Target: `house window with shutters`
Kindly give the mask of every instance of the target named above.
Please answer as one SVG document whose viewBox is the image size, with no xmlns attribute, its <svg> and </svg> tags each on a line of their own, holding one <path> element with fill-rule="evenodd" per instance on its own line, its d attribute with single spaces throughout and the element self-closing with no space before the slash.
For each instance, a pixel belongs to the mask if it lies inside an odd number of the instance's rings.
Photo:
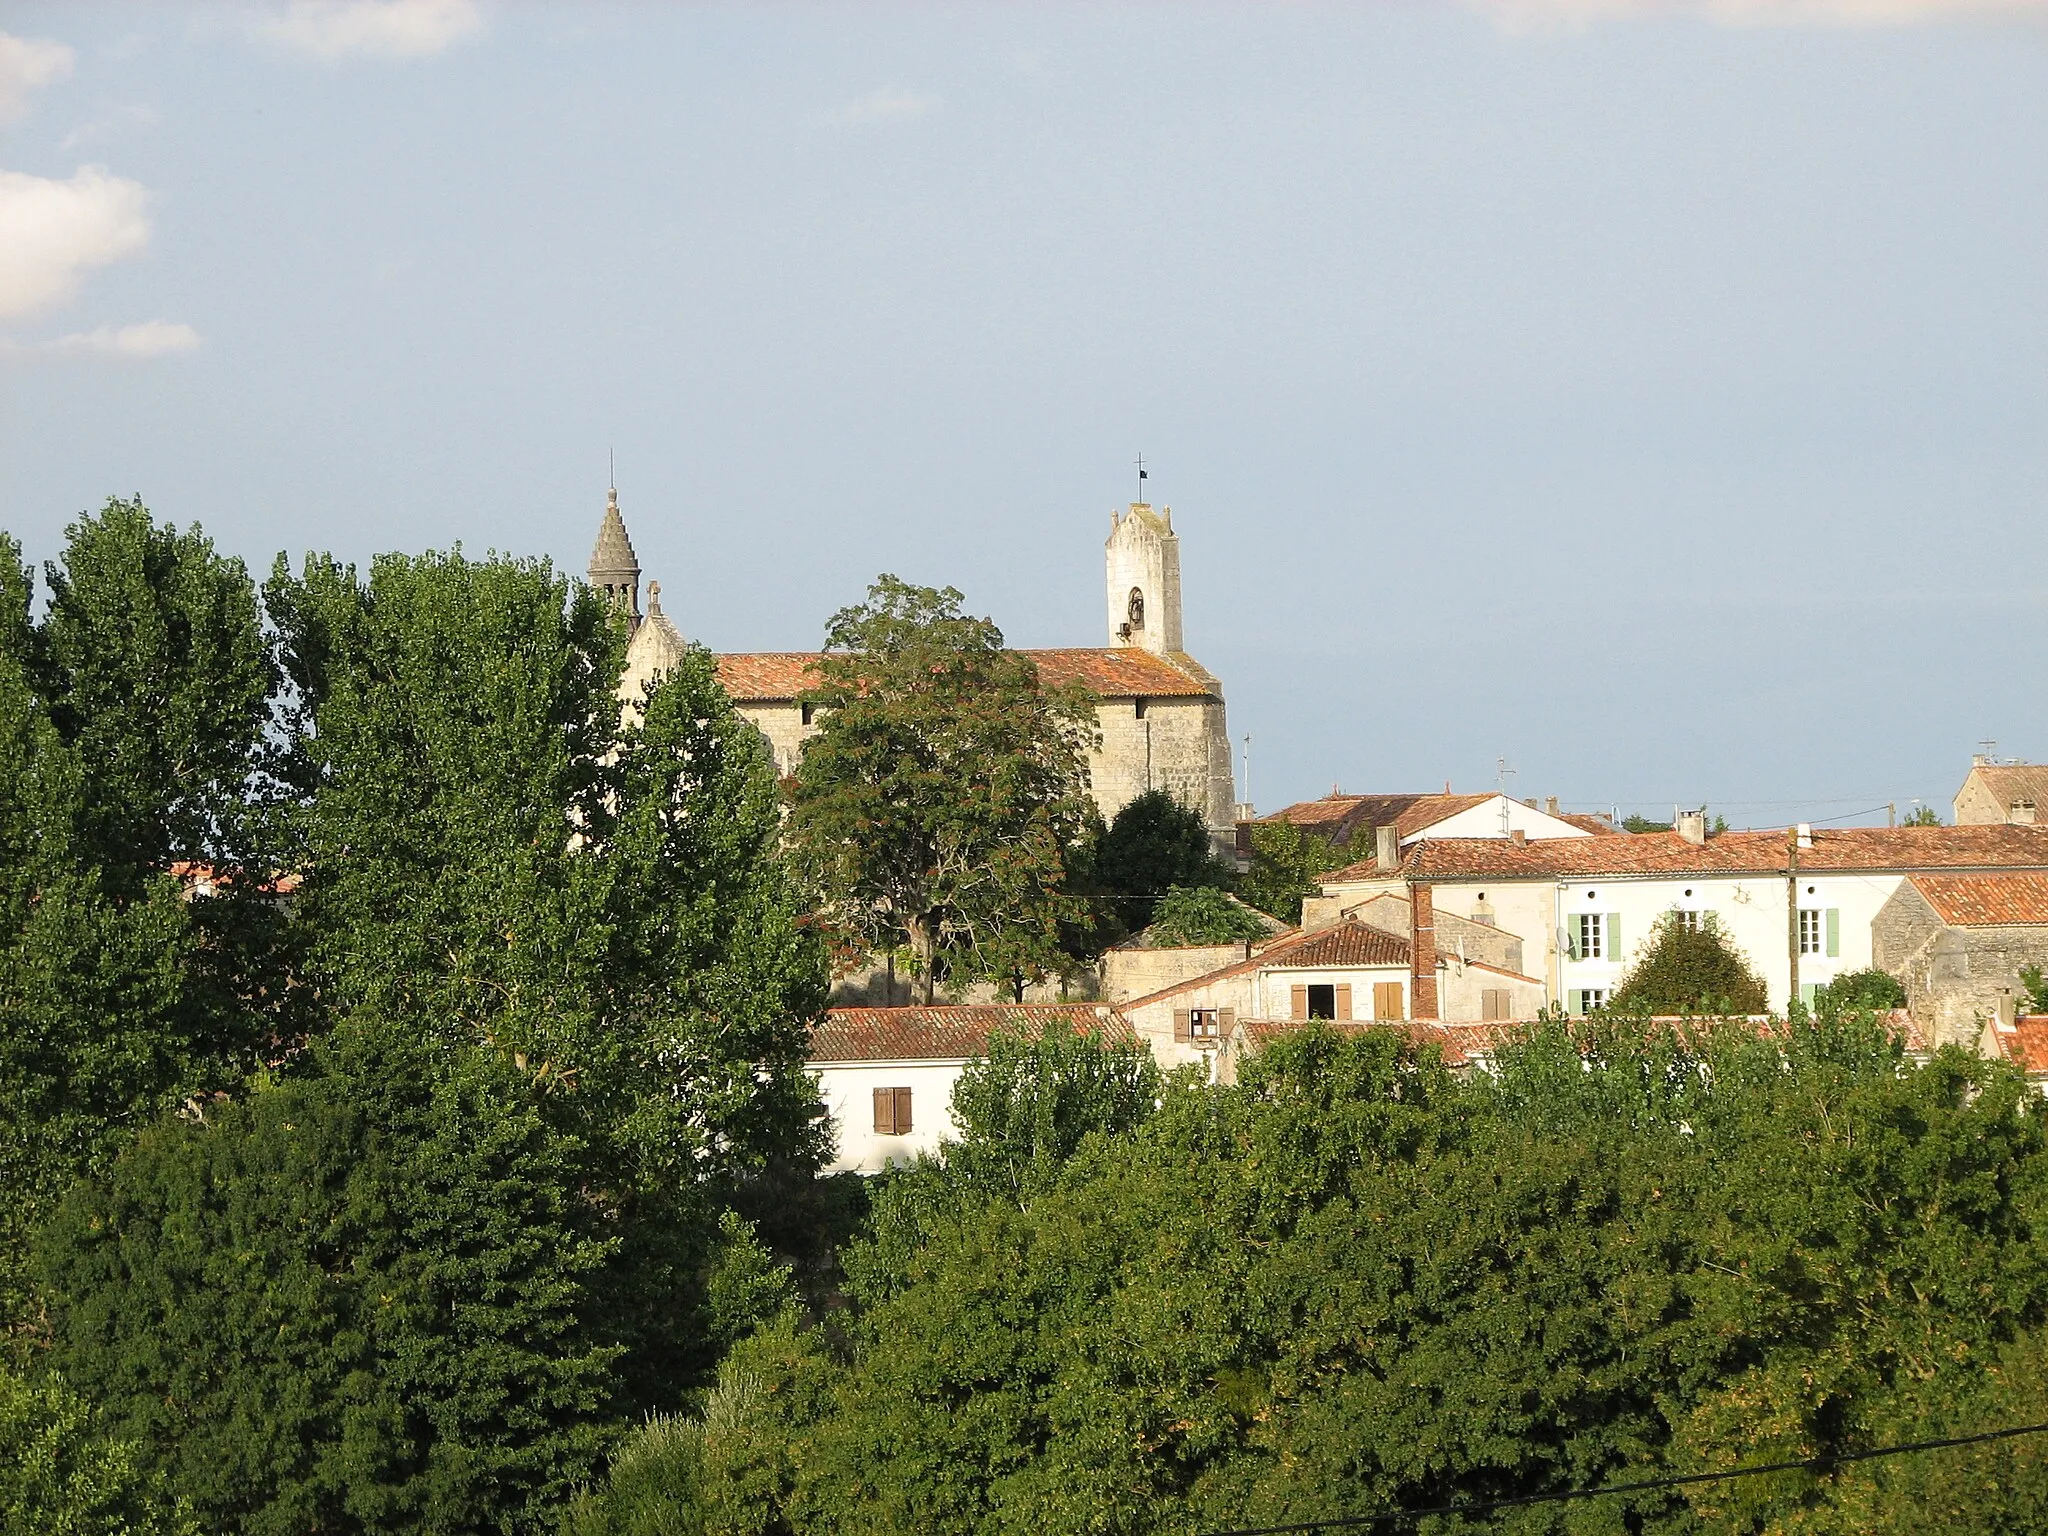
<svg viewBox="0 0 2048 1536">
<path fill-rule="evenodd" d="M 1235 1027 L 1235 1010 L 1231 1008 L 1191 1008 L 1174 1011 L 1174 1039 L 1179 1043 L 1213 1047 L 1230 1034 Z"/>
<path fill-rule="evenodd" d="M 1679 931 L 1696 934 L 1701 931 L 1702 915 L 1698 910 L 1678 909 L 1674 913 L 1674 921 Z"/>
<path fill-rule="evenodd" d="M 1336 1020 L 1336 986 L 1327 984 L 1309 984 L 1307 988 L 1307 1017 L 1313 1020 Z"/>
<path fill-rule="evenodd" d="M 1383 1020 L 1392 1020 L 1405 1018 L 1404 986 L 1398 981 L 1373 984 L 1373 1018 Z"/>
<path fill-rule="evenodd" d="M 1570 1012 L 1577 1014 L 1590 1014 L 1604 1008 L 1608 994 L 1606 989 L 1574 989 L 1570 994 Z"/>
<path fill-rule="evenodd" d="M 1798 914 L 1799 930 L 1799 952 L 1804 955 L 1840 956 L 1840 930 L 1839 909 L 1801 909 Z"/>
<path fill-rule="evenodd" d="M 912 1089 L 906 1086 L 898 1087 L 878 1087 L 873 1090 L 873 1128 L 875 1134 L 897 1136 L 910 1134 L 913 1128 L 912 1103 Z"/>
<path fill-rule="evenodd" d="M 1573 957 L 1579 959 L 1599 959 L 1604 957 L 1604 931 L 1603 914 L 1593 913 L 1577 914 L 1575 941 Z"/>
<path fill-rule="evenodd" d="M 1482 1021 L 1499 1021 L 1511 1019 L 1514 1015 L 1512 992 L 1504 988 L 1489 988 L 1482 991 Z"/>
</svg>

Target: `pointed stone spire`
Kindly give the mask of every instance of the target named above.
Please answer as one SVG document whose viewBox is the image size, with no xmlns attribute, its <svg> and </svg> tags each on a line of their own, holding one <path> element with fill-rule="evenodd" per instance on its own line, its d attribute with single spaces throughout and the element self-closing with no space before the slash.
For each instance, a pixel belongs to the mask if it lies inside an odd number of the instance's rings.
<svg viewBox="0 0 2048 1536">
<path fill-rule="evenodd" d="M 607 506 L 588 570 L 588 579 L 593 589 L 603 593 L 628 616 L 629 625 L 637 626 L 640 619 L 639 594 L 640 567 L 619 509 L 617 492 L 615 487 L 608 492 Z"/>
</svg>

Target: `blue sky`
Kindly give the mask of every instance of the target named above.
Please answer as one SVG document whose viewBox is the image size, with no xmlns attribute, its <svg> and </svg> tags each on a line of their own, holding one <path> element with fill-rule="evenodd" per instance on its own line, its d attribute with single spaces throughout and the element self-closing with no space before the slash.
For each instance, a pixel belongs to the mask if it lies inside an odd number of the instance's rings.
<svg viewBox="0 0 2048 1536">
<path fill-rule="evenodd" d="M 877 571 L 959 588 L 1021 645 L 1102 640 L 1101 544 L 1141 450 L 1182 534 L 1189 648 L 1224 679 L 1262 807 L 1330 789 L 1490 788 L 1505 756 L 1514 793 L 1651 811 L 1706 799 L 1743 826 L 1950 796 L 1983 736 L 2009 755 L 2048 759 L 2048 5 L 2022 0 L 1398 0 L 1346 6 L 554 6 L 300 0 L 293 5 L 8 5 L 0 26 L 0 522 L 43 559 L 79 511 L 132 491 L 263 569 L 279 550 L 508 549 L 583 569 L 603 501 L 608 449 L 640 557 L 684 632 L 719 649 L 806 649 Z"/>
</svg>

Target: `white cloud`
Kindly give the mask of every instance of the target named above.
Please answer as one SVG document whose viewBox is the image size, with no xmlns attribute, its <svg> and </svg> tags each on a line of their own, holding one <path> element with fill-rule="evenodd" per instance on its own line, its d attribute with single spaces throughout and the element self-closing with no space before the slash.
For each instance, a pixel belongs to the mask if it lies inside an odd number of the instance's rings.
<svg viewBox="0 0 2048 1536">
<path fill-rule="evenodd" d="M 146 208 L 149 195 L 140 183 L 110 175 L 104 167 L 88 165 L 64 181 L 0 169 L 0 319 L 13 318 L 63 302 L 73 294 L 87 271 L 140 254 L 147 247 L 150 231 Z"/>
<path fill-rule="evenodd" d="M 29 95 L 36 89 L 69 77 L 76 57 L 69 46 L 54 41 L 24 38 L 0 31 L 0 121 L 11 121 L 26 112 Z"/>
<path fill-rule="evenodd" d="M 410 58 L 433 55 L 483 31 L 484 21 L 477 0 L 292 0 L 282 13 L 263 17 L 254 28 L 260 36 L 322 59 L 335 61 L 354 56 Z"/>
<path fill-rule="evenodd" d="M 891 88 L 883 88 L 849 103 L 836 114 L 838 120 L 851 125 L 924 116 L 937 109 L 940 103 L 938 98 Z"/>
<path fill-rule="evenodd" d="M 193 327 L 185 323 L 154 320 L 122 327 L 102 326 L 90 332 L 73 333 L 42 344 L 40 350 L 63 355 L 87 354 L 147 358 L 192 350 L 199 346 L 201 338 Z"/>
<path fill-rule="evenodd" d="M 1900 26 L 1923 22 L 2005 16 L 2048 18 L 2048 0 L 1466 0 L 1515 31 L 1584 26 L 1607 20 L 1641 17 L 1693 16 L 1732 26 Z"/>
</svg>

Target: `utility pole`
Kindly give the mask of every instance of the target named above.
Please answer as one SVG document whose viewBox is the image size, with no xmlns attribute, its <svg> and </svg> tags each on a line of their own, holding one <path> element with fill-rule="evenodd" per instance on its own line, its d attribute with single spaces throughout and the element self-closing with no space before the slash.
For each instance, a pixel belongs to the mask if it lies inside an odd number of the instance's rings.
<svg viewBox="0 0 2048 1536">
<path fill-rule="evenodd" d="M 1888 814 L 1888 828 L 1896 828 L 1897 824 L 1896 815 L 1896 802 L 1888 802 L 1887 810 Z"/>
<path fill-rule="evenodd" d="M 1799 967 L 1800 943 L 1798 893 L 1798 873 L 1799 834 L 1796 826 L 1788 830 L 1788 858 L 1787 881 L 1788 915 L 1788 1018 L 1792 1006 L 1799 998 Z"/>
</svg>

